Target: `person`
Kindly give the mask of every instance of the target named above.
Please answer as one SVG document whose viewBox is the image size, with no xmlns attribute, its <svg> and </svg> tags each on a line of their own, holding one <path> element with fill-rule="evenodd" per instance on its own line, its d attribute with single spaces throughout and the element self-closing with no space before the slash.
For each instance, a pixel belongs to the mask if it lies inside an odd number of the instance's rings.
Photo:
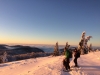
<svg viewBox="0 0 100 75">
<path fill-rule="evenodd" d="M 75 48 L 74 53 L 74 60 L 75 66 L 73 67 L 79 67 L 77 61 L 77 60 L 80 56 L 80 52 Z"/>
<path fill-rule="evenodd" d="M 68 49 L 70 45 L 69 45 L 67 49 L 65 46 L 65 51 L 66 49 L 65 54 L 65 58 L 63 60 L 63 66 L 65 67 L 65 71 L 70 71 L 70 67 L 69 62 L 70 64 L 70 59 L 69 58 L 70 54 Z"/>
</svg>

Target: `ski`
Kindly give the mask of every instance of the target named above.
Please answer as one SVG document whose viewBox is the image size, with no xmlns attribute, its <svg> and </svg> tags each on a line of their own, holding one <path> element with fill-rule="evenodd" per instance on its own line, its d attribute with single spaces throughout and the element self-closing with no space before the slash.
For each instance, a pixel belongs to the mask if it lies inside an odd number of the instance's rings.
<svg viewBox="0 0 100 75">
<path fill-rule="evenodd" d="M 75 71 L 81 70 L 80 69 L 79 65 L 78 67 L 72 66 L 71 66 L 71 69 Z"/>
<path fill-rule="evenodd" d="M 69 72 L 69 70 L 63 70 L 63 72 Z"/>
</svg>

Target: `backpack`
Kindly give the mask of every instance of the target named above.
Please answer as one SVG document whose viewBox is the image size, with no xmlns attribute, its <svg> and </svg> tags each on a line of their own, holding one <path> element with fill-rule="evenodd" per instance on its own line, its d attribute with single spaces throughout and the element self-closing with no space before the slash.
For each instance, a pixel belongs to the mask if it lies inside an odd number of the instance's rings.
<svg viewBox="0 0 100 75">
<path fill-rule="evenodd" d="M 80 52 L 78 50 L 77 52 L 77 56 L 79 59 L 80 55 Z"/>
</svg>

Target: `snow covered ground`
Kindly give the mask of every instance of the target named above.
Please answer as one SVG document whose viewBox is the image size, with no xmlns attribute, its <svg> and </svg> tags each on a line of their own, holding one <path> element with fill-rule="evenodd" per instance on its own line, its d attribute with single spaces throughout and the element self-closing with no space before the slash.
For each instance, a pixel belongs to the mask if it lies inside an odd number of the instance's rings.
<svg viewBox="0 0 100 75">
<path fill-rule="evenodd" d="M 100 75 L 100 52 L 91 52 L 91 53 L 83 55 L 80 55 L 82 56 L 78 59 L 78 63 L 80 67 L 78 70 L 77 68 L 69 72 L 63 72 L 62 69 L 62 61 L 64 57 L 65 56 L 61 56 L 53 57 L 52 56 L 46 57 L 35 58 L 35 59 L 33 58 L 24 60 L 11 62 L 2 64 L 0 64 L 0 75 Z M 71 60 L 70 64 L 71 66 L 74 65 L 73 61 Z"/>
</svg>

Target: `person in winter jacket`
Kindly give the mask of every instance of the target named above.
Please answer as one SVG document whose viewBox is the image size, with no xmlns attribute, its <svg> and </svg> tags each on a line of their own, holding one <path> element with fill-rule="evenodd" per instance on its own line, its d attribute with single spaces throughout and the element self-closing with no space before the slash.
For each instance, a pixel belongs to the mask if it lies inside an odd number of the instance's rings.
<svg viewBox="0 0 100 75">
<path fill-rule="evenodd" d="M 67 71 L 70 70 L 70 66 L 69 65 L 70 61 L 69 58 L 70 54 L 68 48 L 70 47 L 66 48 L 65 46 L 65 51 L 66 49 L 65 54 L 65 58 L 63 60 L 63 65 Z"/>
<path fill-rule="evenodd" d="M 74 54 L 74 60 L 75 66 L 73 67 L 78 67 L 77 59 L 80 57 L 80 53 L 75 47 Z"/>
</svg>

